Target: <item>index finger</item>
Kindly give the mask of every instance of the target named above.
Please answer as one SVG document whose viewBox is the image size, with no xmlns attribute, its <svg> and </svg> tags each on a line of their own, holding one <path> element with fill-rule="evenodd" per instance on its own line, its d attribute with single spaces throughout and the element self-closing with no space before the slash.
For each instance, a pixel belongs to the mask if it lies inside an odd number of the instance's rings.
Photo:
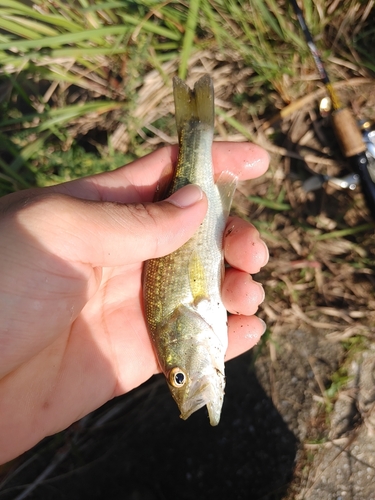
<svg viewBox="0 0 375 500">
<path fill-rule="evenodd" d="M 134 203 L 153 201 L 156 189 L 161 177 L 170 175 L 177 160 L 178 145 L 164 147 L 116 170 L 68 182 L 48 189 L 79 198 L 98 201 L 106 201 Z M 214 142 L 212 150 L 214 169 L 216 175 L 226 170 L 233 172 L 240 180 L 247 180 L 255 178 L 261 175 L 267 170 L 269 161 L 268 153 L 262 148 L 252 143 Z"/>
</svg>

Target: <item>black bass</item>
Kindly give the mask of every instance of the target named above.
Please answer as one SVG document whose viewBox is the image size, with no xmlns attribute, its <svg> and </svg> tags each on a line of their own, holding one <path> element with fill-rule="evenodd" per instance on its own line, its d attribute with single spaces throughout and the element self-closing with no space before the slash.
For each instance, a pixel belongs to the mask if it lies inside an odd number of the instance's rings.
<svg viewBox="0 0 375 500">
<path fill-rule="evenodd" d="M 224 370 L 224 359 L 227 348 L 227 313 L 221 299 L 221 289 L 224 272 L 223 245 L 223 235 L 236 185 L 236 178 L 228 172 L 221 175 L 215 184 L 211 153 L 214 128 L 214 92 L 211 78 L 206 74 L 197 82 L 192 90 L 179 78 L 174 79 L 174 95 L 179 146 L 179 154 L 177 164 L 167 196 L 189 183 L 199 185 L 206 194 L 208 201 L 208 211 L 202 224 L 190 240 L 172 254 L 146 262 L 144 272 L 144 297 L 146 318 L 150 334 L 160 366 L 167 380 L 171 392 L 180 410 L 182 419 L 186 419 L 194 412 L 206 404 L 208 410 L 211 426 L 219 423 L 224 394 L 225 379 Z"/>
</svg>

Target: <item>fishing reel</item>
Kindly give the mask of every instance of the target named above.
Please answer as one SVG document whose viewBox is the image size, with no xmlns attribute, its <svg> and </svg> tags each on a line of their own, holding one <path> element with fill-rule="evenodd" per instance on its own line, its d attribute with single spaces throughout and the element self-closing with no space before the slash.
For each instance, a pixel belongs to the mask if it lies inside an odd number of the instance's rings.
<svg viewBox="0 0 375 500">
<path fill-rule="evenodd" d="M 342 177 L 338 177 L 322 174 L 316 174 L 310 177 L 304 182 L 302 186 L 305 192 L 309 192 L 317 190 L 323 187 L 324 184 L 328 183 L 338 188 L 344 189 L 355 190 L 361 181 L 360 175 L 357 173 L 351 173 Z M 357 123 L 361 131 L 363 141 L 366 147 L 365 154 L 367 158 L 367 168 L 369 176 L 366 182 L 372 182 L 375 186 L 375 125 L 369 121 L 362 120 Z M 322 100 L 320 107 L 321 114 L 324 114 L 327 105 L 325 100 Z"/>
</svg>

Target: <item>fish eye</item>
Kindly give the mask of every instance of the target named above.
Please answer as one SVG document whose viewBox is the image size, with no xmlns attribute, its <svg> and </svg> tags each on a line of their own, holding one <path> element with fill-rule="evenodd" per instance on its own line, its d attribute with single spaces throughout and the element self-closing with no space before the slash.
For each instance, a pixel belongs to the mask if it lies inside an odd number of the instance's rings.
<svg viewBox="0 0 375 500">
<path fill-rule="evenodd" d="M 184 386 L 186 382 L 187 378 L 183 370 L 178 367 L 174 367 L 170 372 L 169 377 L 169 381 L 172 386 L 178 388 L 180 388 Z"/>
</svg>

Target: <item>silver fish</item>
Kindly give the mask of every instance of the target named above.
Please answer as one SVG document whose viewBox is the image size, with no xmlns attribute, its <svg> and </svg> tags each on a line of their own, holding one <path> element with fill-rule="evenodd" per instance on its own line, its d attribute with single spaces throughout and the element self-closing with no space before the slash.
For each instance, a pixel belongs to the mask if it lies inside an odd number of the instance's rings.
<svg viewBox="0 0 375 500">
<path fill-rule="evenodd" d="M 198 184 L 206 194 L 208 201 L 208 210 L 203 222 L 191 239 L 175 252 L 164 257 L 147 261 L 144 271 L 144 298 L 147 323 L 158 360 L 183 419 L 187 419 L 193 412 L 206 405 L 208 410 L 211 426 L 219 423 L 224 394 L 225 379 L 224 370 L 224 359 L 227 348 L 227 312 L 221 300 L 221 289 L 224 272 L 223 249 L 223 235 L 236 185 L 236 178 L 228 172 L 223 173 L 215 183 L 211 155 L 214 127 L 214 92 L 211 78 L 206 74 L 194 86 L 192 90 L 179 78 L 174 78 L 174 94 L 176 113 L 176 121 L 180 147 L 177 164 L 167 196 L 189 183 Z"/>
</svg>

